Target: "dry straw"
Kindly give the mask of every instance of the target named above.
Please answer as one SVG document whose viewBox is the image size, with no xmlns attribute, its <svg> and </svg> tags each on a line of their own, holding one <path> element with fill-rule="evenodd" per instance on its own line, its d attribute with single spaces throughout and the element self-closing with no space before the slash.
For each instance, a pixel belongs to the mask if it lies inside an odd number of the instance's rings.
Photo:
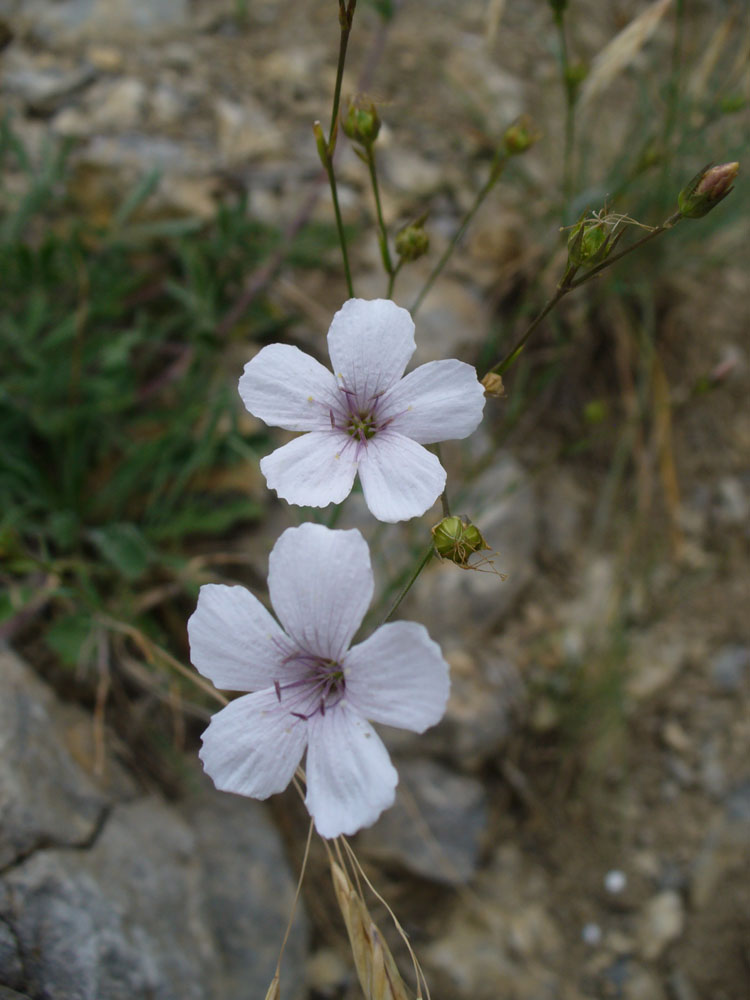
<svg viewBox="0 0 750 1000">
<path fill-rule="evenodd" d="M 411 1000 L 388 947 L 361 897 L 355 889 L 343 868 L 331 856 L 330 863 L 335 894 L 343 916 L 350 942 L 355 965 L 363 992 L 366 1000 Z"/>
<path fill-rule="evenodd" d="M 634 59 L 652 35 L 671 4 L 671 0 L 656 0 L 635 18 L 605 46 L 593 60 L 590 71 L 581 88 L 578 105 L 581 110 L 587 107 L 595 97 L 607 88 Z"/>
</svg>

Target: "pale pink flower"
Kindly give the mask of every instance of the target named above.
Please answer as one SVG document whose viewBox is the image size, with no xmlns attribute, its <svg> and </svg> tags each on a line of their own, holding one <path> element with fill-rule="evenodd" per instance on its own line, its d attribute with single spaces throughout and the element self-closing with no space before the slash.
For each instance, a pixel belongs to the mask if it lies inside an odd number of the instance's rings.
<svg viewBox="0 0 750 1000">
<path fill-rule="evenodd" d="M 320 507 L 346 499 L 358 472 L 369 511 L 378 519 L 392 523 L 424 514 L 445 488 L 446 474 L 437 458 L 422 445 L 467 437 L 481 422 L 485 396 L 473 367 L 455 359 L 430 362 L 401 377 L 415 349 L 414 324 L 408 311 L 387 300 L 350 300 L 336 313 L 328 333 L 328 347 L 334 373 L 295 347 L 278 344 L 267 345 L 247 364 L 238 388 L 248 410 L 267 424 L 305 433 L 265 457 L 259 464 L 270 488 L 291 504 Z"/>
<path fill-rule="evenodd" d="M 270 599 L 282 628 L 254 595 L 242 587 L 208 584 L 201 588 L 197 608 L 188 623 L 192 662 L 220 689 L 255 692 L 234 700 L 214 716 L 203 736 L 201 755 L 205 769 L 219 789 L 262 799 L 287 787 L 306 750 L 306 804 L 320 835 L 331 838 L 371 825 L 393 802 L 398 777 L 385 747 L 368 720 L 420 732 L 439 721 L 444 711 L 449 689 L 448 665 L 423 625 L 400 621 L 383 625 L 362 643 L 349 647 L 373 596 L 373 578 L 367 544 L 358 530 L 335 531 L 310 523 L 284 531 L 270 554 L 268 584 Z"/>
</svg>

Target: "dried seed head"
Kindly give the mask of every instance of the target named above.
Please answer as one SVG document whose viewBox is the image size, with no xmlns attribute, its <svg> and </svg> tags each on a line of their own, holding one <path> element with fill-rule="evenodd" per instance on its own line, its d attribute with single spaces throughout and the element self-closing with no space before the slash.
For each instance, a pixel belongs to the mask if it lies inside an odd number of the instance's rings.
<svg viewBox="0 0 750 1000">
<path fill-rule="evenodd" d="M 425 216 L 423 216 L 399 231 L 395 238 L 395 250 L 404 261 L 413 261 L 418 259 L 429 251 L 429 236 L 424 228 Z"/>
<path fill-rule="evenodd" d="M 522 115 L 505 130 L 503 137 L 503 149 L 507 157 L 523 154 L 540 139 L 541 134 L 536 128 L 531 118 L 527 115 Z"/>
<path fill-rule="evenodd" d="M 453 515 L 445 518 L 432 528 L 433 540 L 436 551 L 441 558 L 448 559 L 461 566 L 466 566 L 471 555 L 489 547 L 478 528 L 469 519 Z"/>
<path fill-rule="evenodd" d="M 480 380 L 485 389 L 485 395 L 489 397 L 499 398 L 503 398 L 506 394 L 504 387 L 502 376 L 494 372 L 489 372 Z"/>
</svg>

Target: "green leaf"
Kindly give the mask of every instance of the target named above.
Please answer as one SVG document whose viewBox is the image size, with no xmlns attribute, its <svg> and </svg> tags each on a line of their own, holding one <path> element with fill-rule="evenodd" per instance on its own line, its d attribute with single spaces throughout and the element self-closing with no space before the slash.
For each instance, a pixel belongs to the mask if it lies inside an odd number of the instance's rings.
<svg viewBox="0 0 750 1000">
<path fill-rule="evenodd" d="M 48 645 L 60 658 L 64 665 L 74 667 L 79 664 L 83 647 L 91 635 L 92 627 L 91 617 L 86 612 L 75 612 L 57 620 L 46 631 L 45 640 Z"/>
<path fill-rule="evenodd" d="M 148 567 L 152 553 L 147 541 L 135 525 L 128 523 L 118 523 L 91 530 L 88 535 L 104 559 L 127 579 L 133 581 L 140 577 Z"/>
</svg>

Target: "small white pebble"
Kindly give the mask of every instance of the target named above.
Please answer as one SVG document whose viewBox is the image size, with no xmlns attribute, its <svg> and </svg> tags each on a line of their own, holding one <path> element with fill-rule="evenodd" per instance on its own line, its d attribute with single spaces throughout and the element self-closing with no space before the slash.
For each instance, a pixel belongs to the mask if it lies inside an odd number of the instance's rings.
<svg viewBox="0 0 750 1000">
<path fill-rule="evenodd" d="M 584 925 L 581 934 L 583 942 L 591 947 L 598 945 L 602 939 L 602 930 L 600 926 L 592 921 Z"/>
<path fill-rule="evenodd" d="M 627 887 L 627 877 L 622 870 L 614 869 L 607 872 L 604 878 L 604 884 L 606 891 L 612 894 L 619 894 Z"/>
</svg>

